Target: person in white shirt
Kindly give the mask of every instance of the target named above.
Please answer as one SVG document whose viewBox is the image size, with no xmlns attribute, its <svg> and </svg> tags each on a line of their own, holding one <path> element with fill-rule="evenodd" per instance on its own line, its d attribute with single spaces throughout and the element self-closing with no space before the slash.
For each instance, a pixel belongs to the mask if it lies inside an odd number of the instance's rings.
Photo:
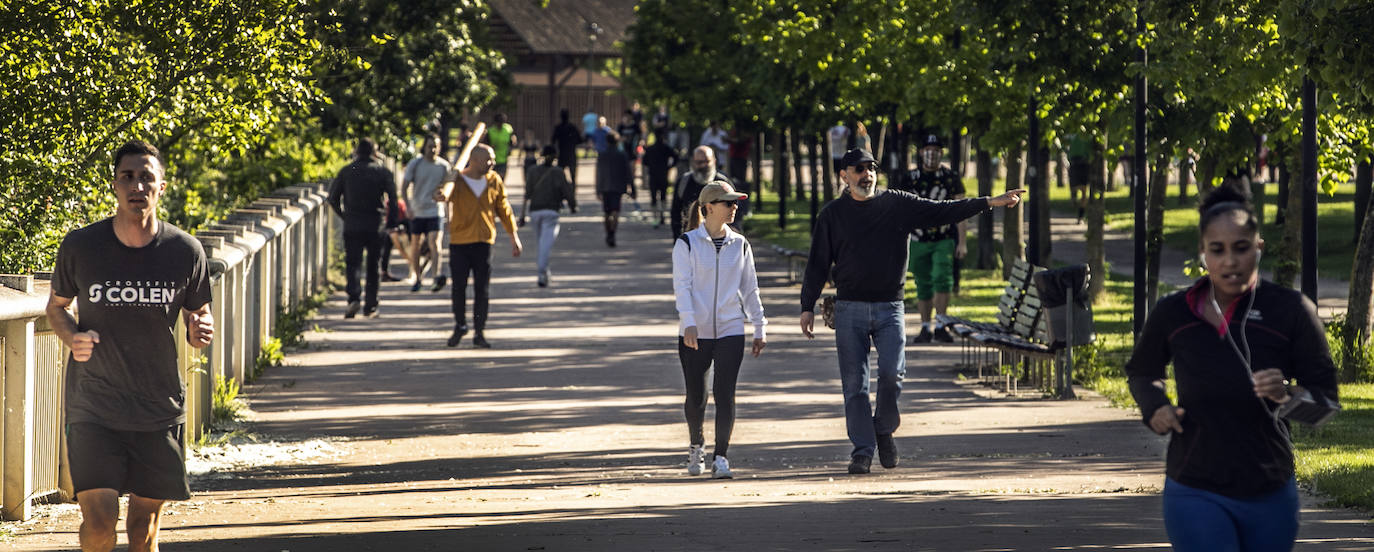
<svg viewBox="0 0 1374 552">
<path fill-rule="evenodd" d="M 828 138 L 830 142 L 830 152 L 834 171 L 839 174 L 844 168 L 840 162 L 842 158 L 849 149 L 848 145 L 849 129 L 842 124 L 838 124 L 828 130 Z"/>
<path fill-rule="evenodd" d="M 734 220 L 739 201 L 748 197 L 737 192 L 726 182 L 707 184 L 692 207 L 687 231 L 678 237 L 673 250 L 673 277 L 680 336 L 678 350 L 686 384 L 685 414 L 690 438 L 688 469 L 690 475 L 701 475 L 705 464 L 703 425 L 707 402 L 706 385 L 709 370 L 714 363 L 715 374 L 712 392 L 716 400 L 715 442 L 712 478 L 733 478 L 726 454 L 734 423 L 736 383 L 745 348 L 745 321 L 753 324 L 752 355 L 757 358 L 764 348 L 766 320 L 760 298 L 752 251 L 748 241 L 727 225 Z"/>
<path fill-rule="evenodd" d="M 727 133 L 720 126 L 719 121 L 711 121 L 708 128 L 704 130 L 700 138 L 700 145 L 708 146 L 712 148 L 715 154 L 715 159 L 718 164 L 716 168 L 722 171 L 726 169 L 722 164 L 727 158 L 728 150 L 729 146 L 727 141 L 728 137 Z"/>
<path fill-rule="evenodd" d="M 438 134 L 428 134 L 421 149 L 422 157 L 411 160 L 404 169 L 401 196 L 406 198 L 411 217 L 408 230 L 411 236 L 407 257 L 414 279 L 411 291 L 418 292 L 422 285 L 421 251 L 423 245 L 428 244 L 429 269 L 434 285 L 431 291 L 438 292 L 444 288 L 447 277 L 443 274 L 442 249 L 438 246 L 445 220 L 443 208 L 433 197 L 434 193 L 441 188 L 450 170 L 450 163 L 438 155 L 440 146 Z"/>
</svg>

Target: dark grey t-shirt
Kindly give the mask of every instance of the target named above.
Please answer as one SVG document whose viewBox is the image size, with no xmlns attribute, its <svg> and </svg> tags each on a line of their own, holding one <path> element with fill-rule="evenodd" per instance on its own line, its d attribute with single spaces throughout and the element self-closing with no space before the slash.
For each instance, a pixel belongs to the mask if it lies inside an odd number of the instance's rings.
<svg viewBox="0 0 1374 552">
<path fill-rule="evenodd" d="M 69 233 L 60 245 L 53 277 L 53 293 L 61 298 L 76 298 L 79 331 L 95 330 L 100 336 L 89 361 L 79 363 L 69 356 L 66 383 L 65 411 L 68 423 L 93 422 L 116 430 L 156 431 L 184 422 L 184 383 L 177 363 L 175 325 L 182 309 L 195 310 L 209 302 L 211 297 L 207 259 L 201 244 L 185 232 L 163 221 L 154 240 L 142 248 L 129 248 L 116 238 L 112 219 L 106 219 Z"/>
</svg>

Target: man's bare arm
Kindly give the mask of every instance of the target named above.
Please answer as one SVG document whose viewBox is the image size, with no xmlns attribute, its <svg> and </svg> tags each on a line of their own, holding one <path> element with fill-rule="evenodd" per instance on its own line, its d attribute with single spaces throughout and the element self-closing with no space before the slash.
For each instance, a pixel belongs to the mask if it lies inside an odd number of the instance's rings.
<svg viewBox="0 0 1374 552">
<path fill-rule="evenodd" d="M 83 362 L 89 360 L 96 345 L 99 341 L 99 334 L 94 331 L 81 332 L 75 319 L 69 309 L 73 299 L 58 296 L 54 293 L 50 295 L 49 301 L 45 309 L 48 321 L 54 332 L 59 338 L 72 352 L 76 361 Z"/>
</svg>

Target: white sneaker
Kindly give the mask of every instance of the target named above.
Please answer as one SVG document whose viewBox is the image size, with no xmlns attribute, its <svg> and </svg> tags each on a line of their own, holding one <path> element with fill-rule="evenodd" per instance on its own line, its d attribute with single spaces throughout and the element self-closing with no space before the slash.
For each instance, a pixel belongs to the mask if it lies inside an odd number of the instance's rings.
<svg viewBox="0 0 1374 552">
<path fill-rule="evenodd" d="M 699 445 L 691 445 L 689 449 L 689 456 L 687 468 L 688 474 L 694 476 L 699 475 L 704 471 L 705 463 L 705 455 L 703 446 Z"/>
<path fill-rule="evenodd" d="M 722 456 L 716 455 L 712 467 L 712 478 L 719 479 L 733 479 L 733 473 L 731 472 L 727 458 Z"/>
</svg>

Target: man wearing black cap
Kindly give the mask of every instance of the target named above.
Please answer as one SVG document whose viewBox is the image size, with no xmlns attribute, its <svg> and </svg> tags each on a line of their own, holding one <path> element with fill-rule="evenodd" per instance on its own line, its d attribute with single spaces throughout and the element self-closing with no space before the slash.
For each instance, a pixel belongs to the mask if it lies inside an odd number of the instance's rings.
<svg viewBox="0 0 1374 552">
<path fill-rule="evenodd" d="M 966 223 L 961 221 L 955 224 L 915 229 L 910 238 L 908 268 L 915 280 L 918 304 L 922 324 L 920 333 L 913 339 L 913 344 L 929 343 L 933 340 L 949 343 L 954 339 L 946 329 L 937 325 L 932 334 L 930 326 L 933 311 L 940 315 L 946 314 L 954 281 L 955 259 L 962 259 L 967 253 L 966 238 Z M 892 187 L 934 201 L 964 198 L 966 193 L 962 182 L 952 170 L 941 165 L 943 145 L 938 135 L 929 134 L 923 139 L 919 157 L 919 168 L 908 173 Z"/>
<path fill-rule="evenodd" d="M 868 473 L 875 449 L 884 468 L 895 467 L 899 461 L 893 434 L 901 422 L 897 404 L 904 375 L 905 339 L 903 292 L 906 270 L 907 236 L 916 229 L 953 224 L 991 208 L 1017 205 L 1024 190 L 1012 190 L 1000 196 L 935 202 L 900 191 L 879 192 L 876 186 L 877 168 L 869 151 L 852 149 L 842 157 L 840 176 L 848 192 L 825 206 L 818 215 L 802 286 L 800 327 L 807 338 L 813 338 L 814 306 L 832 272 L 836 288 L 834 323 L 847 429 L 853 447 L 848 472 L 854 474 Z M 870 346 L 878 349 L 878 381 L 876 413 L 869 398 L 870 370 L 868 360 Z"/>
</svg>

